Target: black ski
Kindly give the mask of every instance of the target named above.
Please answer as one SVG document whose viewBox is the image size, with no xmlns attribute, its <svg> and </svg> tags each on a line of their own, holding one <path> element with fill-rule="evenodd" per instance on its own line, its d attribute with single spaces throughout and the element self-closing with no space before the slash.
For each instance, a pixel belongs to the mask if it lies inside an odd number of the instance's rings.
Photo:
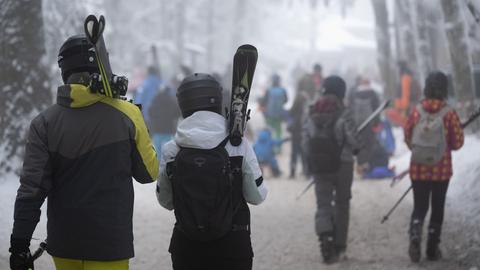
<svg viewBox="0 0 480 270">
<path fill-rule="evenodd" d="M 240 46 L 234 56 L 233 65 L 232 90 L 231 95 L 231 102 L 229 114 L 229 130 L 230 142 L 233 146 L 237 146 L 241 144 L 246 124 L 249 119 L 250 110 L 247 111 L 248 101 L 258 56 L 256 47 L 246 44 Z"/>
<path fill-rule="evenodd" d="M 95 15 L 90 15 L 85 19 L 84 26 L 85 34 L 89 42 L 93 45 L 95 49 L 96 60 L 100 71 L 101 81 L 103 87 L 99 90 L 103 94 L 109 97 L 115 96 L 110 85 L 110 80 L 113 74 L 111 69 L 105 44 L 103 37 L 103 33 L 105 26 L 105 19 L 103 15 L 101 15 L 98 20 Z"/>
</svg>

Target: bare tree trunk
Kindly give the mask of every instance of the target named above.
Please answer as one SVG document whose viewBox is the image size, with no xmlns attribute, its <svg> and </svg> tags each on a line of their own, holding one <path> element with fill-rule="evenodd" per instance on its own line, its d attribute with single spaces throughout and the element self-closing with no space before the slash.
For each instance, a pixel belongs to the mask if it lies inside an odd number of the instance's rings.
<svg viewBox="0 0 480 270">
<path fill-rule="evenodd" d="M 36 0 L 3 0 L 0 4 L 0 46 L 1 50 L 0 59 L 0 81 L 2 85 L 0 89 L 0 151 L 4 156 L 0 158 L 0 174 L 13 170 L 17 170 L 18 161 L 22 157 L 26 133 L 30 121 L 41 111 L 52 103 L 52 95 L 48 83 L 48 73 L 45 64 L 45 47 L 42 12 L 42 1 Z"/>
<path fill-rule="evenodd" d="M 416 50 L 418 58 L 419 76 L 419 80 L 422 86 L 428 74 L 432 71 L 433 67 L 432 48 L 431 50 L 428 28 L 428 19 L 427 15 L 425 11 L 425 5 L 424 1 L 413 1 L 412 12 L 415 16 L 415 23 Z"/>
<path fill-rule="evenodd" d="M 180 66 L 184 64 L 185 50 L 185 37 L 185 4 L 183 0 L 181 1 L 177 1 L 176 6 L 176 26 L 175 41 L 175 45 L 177 50 L 176 59 L 177 70 L 180 70 Z"/>
<path fill-rule="evenodd" d="M 418 79 L 419 77 L 417 57 L 416 50 L 416 45 L 414 31 L 414 27 L 410 11 L 410 0 L 396 0 L 395 3 L 396 15 L 398 15 L 399 29 L 399 33 L 401 44 L 401 61 L 405 61 L 415 77 Z"/>
<path fill-rule="evenodd" d="M 480 64 L 480 5 L 479 1 L 467 0 L 467 6 L 469 15 L 470 14 L 468 23 L 469 27 L 468 34 L 470 41 L 472 53 L 472 60 L 474 65 Z"/>
<path fill-rule="evenodd" d="M 383 80 L 384 86 L 384 93 L 385 97 L 389 99 L 393 98 L 395 94 L 395 90 L 394 77 L 393 70 L 391 62 L 391 51 L 390 40 L 389 27 L 388 12 L 385 0 L 372 0 L 372 5 L 374 10 L 376 25 L 377 50 L 378 56 L 378 64 L 381 76 Z"/>
<path fill-rule="evenodd" d="M 208 10 L 207 19 L 207 29 L 206 38 L 207 36 L 206 49 L 207 53 L 206 54 L 207 60 L 206 58 L 208 72 L 212 72 L 214 60 L 214 44 L 215 46 L 214 39 L 215 35 L 214 28 L 214 20 L 215 12 L 214 8 L 216 3 L 215 4 L 215 0 L 209 0 L 207 6 Z"/>
<path fill-rule="evenodd" d="M 453 74 L 453 85 L 459 111 L 461 115 L 465 117 L 468 114 L 473 112 L 475 108 L 474 82 L 472 74 L 472 67 L 469 46 L 466 33 L 466 26 L 463 18 L 461 15 L 460 5 L 459 1 L 441 0 L 441 4 L 443 12 L 446 32 L 449 48 Z"/>
<path fill-rule="evenodd" d="M 83 24 L 84 20 L 87 15 L 85 8 L 85 3 L 81 1 L 44 0 L 43 1 L 43 15 L 46 50 L 46 56 L 48 60 L 48 66 L 51 67 L 49 71 L 50 79 L 52 85 L 58 85 L 62 83 L 61 78 L 58 74 L 57 58 L 59 46 L 70 36 L 81 34 L 84 32 Z M 69 14 L 69 16 L 62 16 L 65 14 Z"/>
<path fill-rule="evenodd" d="M 317 4 L 318 6 L 317 0 L 310 0 L 310 4 L 311 8 L 310 13 L 310 52 L 312 56 L 315 55 L 316 49 L 317 29 L 318 20 L 317 15 Z M 328 6 L 328 1 L 325 1 L 325 5 Z"/>
</svg>

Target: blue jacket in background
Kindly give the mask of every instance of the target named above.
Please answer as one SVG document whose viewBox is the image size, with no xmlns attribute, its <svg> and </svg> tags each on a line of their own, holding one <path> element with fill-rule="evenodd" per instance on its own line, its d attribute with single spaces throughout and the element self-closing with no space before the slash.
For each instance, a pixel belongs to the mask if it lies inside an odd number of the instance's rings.
<svg viewBox="0 0 480 270">
<path fill-rule="evenodd" d="M 276 146 L 280 146 L 282 144 L 282 140 L 277 140 L 272 138 L 272 135 L 270 130 L 263 130 L 259 132 L 257 140 L 254 145 L 254 150 L 256 155 L 259 162 L 268 162 L 275 158 L 275 154 L 274 150 Z"/>
<path fill-rule="evenodd" d="M 265 103 L 265 116 L 271 118 L 283 120 L 287 113 L 283 107 L 288 100 L 287 93 L 285 89 L 281 87 L 272 87 L 266 92 Z"/>
<path fill-rule="evenodd" d="M 387 120 L 383 120 L 381 123 L 382 127 L 380 131 L 376 133 L 376 137 L 377 139 L 388 154 L 391 155 L 394 153 L 396 146 L 395 139 L 392 130 L 391 124 Z"/>
<path fill-rule="evenodd" d="M 150 128 L 150 123 L 149 110 L 152 104 L 152 102 L 157 93 L 158 93 L 159 89 L 163 82 L 158 76 L 151 74 L 146 77 L 146 78 L 139 87 L 136 92 L 134 99 L 135 103 L 142 105 L 142 112 L 146 123 Z"/>
</svg>

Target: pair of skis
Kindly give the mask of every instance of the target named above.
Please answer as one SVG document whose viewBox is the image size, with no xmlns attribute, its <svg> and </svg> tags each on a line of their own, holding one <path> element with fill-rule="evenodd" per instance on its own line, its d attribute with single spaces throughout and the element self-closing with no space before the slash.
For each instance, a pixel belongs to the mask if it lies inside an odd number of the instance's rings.
<svg viewBox="0 0 480 270">
<path fill-rule="evenodd" d="M 380 115 L 380 113 L 388 107 L 390 103 L 390 100 L 385 100 L 373 113 L 372 112 L 368 118 L 358 126 L 356 131 L 356 135 L 360 134 L 364 129 L 368 127 L 370 123 Z M 299 200 L 313 185 L 315 181 L 314 179 L 311 179 L 309 183 L 304 189 L 296 198 L 296 200 Z"/>
</svg>

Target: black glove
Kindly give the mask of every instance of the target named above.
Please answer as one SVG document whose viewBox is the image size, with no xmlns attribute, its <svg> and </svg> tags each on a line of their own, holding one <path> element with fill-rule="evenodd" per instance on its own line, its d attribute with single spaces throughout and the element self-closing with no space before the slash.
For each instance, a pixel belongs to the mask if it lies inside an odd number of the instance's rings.
<svg viewBox="0 0 480 270">
<path fill-rule="evenodd" d="M 10 269 L 13 270 L 34 270 L 33 258 L 32 257 L 30 251 L 26 251 L 28 252 L 14 253 L 12 251 L 10 258 Z"/>
<path fill-rule="evenodd" d="M 10 270 L 34 270 L 33 259 L 29 250 L 30 241 L 26 239 L 19 239 L 12 236 L 10 242 L 11 242 L 11 246 L 9 250 L 11 252 L 10 261 Z"/>
</svg>

